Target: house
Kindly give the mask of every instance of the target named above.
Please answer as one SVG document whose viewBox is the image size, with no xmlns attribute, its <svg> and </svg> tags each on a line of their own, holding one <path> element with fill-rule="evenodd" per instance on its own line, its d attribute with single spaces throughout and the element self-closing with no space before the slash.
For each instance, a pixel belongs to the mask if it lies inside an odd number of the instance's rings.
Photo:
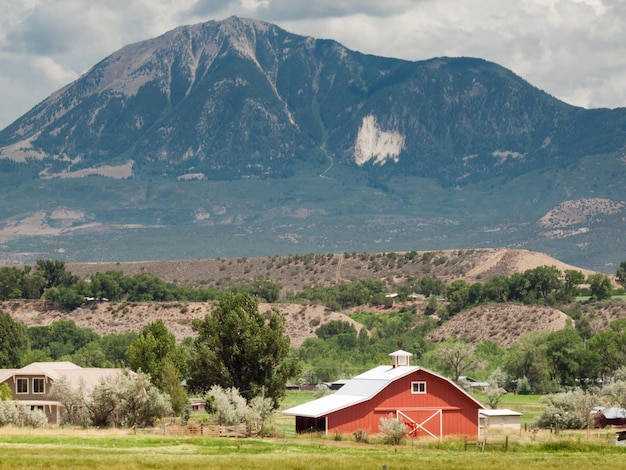
<svg viewBox="0 0 626 470">
<path fill-rule="evenodd" d="M 191 409 L 191 411 L 203 411 L 205 410 L 206 400 L 202 398 L 190 398 L 189 401 Z"/>
<path fill-rule="evenodd" d="M 494 429 L 505 431 L 521 431 L 521 419 L 522 413 L 506 409 L 485 409 L 480 411 L 480 426 L 481 430 Z"/>
<path fill-rule="evenodd" d="M 392 366 L 379 366 L 355 377 L 347 382 L 335 393 L 283 411 L 285 415 L 295 416 L 296 432 L 351 433 L 360 429 L 373 433 L 379 432 L 380 418 L 396 417 L 402 420 L 409 428 L 409 435 L 413 437 L 431 436 L 439 439 L 445 435 L 479 436 L 479 413 L 485 407 L 451 380 L 419 366 L 410 366 L 410 354 L 402 349 L 390 354 L 392 361 Z"/>
<path fill-rule="evenodd" d="M 87 391 L 93 389 L 100 381 L 123 373 L 124 369 L 112 368 L 83 368 L 70 362 L 36 362 L 19 369 L 0 369 L 0 387 L 5 382 L 9 387 L 13 398 L 18 404 L 28 406 L 32 409 L 39 409 L 45 412 L 48 419 L 49 424 L 60 424 L 62 416 L 63 406 L 61 402 L 53 400 L 50 396 L 50 391 L 53 384 L 64 376 L 73 384 L 83 384 Z"/>
<path fill-rule="evenodd" d="M 617 407 L 610 407 L 608 408 L 598 408 L 595 413 L 594 426 L 597 428 L 603 428 L 608 426 L 622 428 L 626 427 L 626 409 Z"/>
<path fill-rule="evenodd" d="M 471 389 L 484 389 L 490 386 L 489 382 L 485 381 L 478 381 L 468 376 L 459 376 L 459 383 L 465 386 L 466 385 Z"/>
</svg>

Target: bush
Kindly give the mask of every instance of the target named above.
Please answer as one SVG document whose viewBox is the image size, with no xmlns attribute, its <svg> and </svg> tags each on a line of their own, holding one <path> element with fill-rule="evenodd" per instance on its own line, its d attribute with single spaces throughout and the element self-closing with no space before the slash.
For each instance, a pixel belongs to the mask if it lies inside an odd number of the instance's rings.
<svg viewBox="0 0 626 470">
<path fill-rule="evenodd" d="M 18 413 L 15 424 L 26 427 L 39 428 L 46 426 L 48 422 L 47 416 L 43 410 L 36 409 L 32 410 L 27 406 L 21 405 L 18 409 Z"/>
<path fill-rule="evenodd" d="M 18 413 L 17 407 L 13 401 L 1 400 L 0 403 L 0 426 L 6 426 L 4 425 L 15 423 L 17 419 Z"/>
<path fill-rule="evenodd" d="M 407 426 L 398 418 L 394 418 L 391 413 L 388 418 L 381 418 L 380 421 L 379 429 L 383 436 L 383 443 L 391 445 L 398 445 L 402 442 L 408 431 Z"/>
<path fill-rule="evenodd" d="M 316 385 L 314 390 L 314 394 L 313 395 L 315 399 L 321 398 L 328 395 L 332 394 L 333 392 L 328 385 L 321 383 L 317 385 Z"/>
<path fill-rule="evenodd" d="M 593 394 L 585 392 L 581 390 L 576 390 L 569 392 L 557 393 L 541 397 L 541 402 L 545 403 L 545 407 L 540 415 L 536 417 L 535 422 L 540 427 L 547 428 L 553 426 L 563 429 L 582 429 L 586 427 L 591 416 L 590 412 L 596 401 Z"/>
<path fill-rule="evenodd" d="M 369 441 L 369 435 L 366 430 L 360 429 L 358 429 L 353 432 L 353 436 L 354 436 L 356 442 L 361 443 L 368 443 Z"/>
<path fill-rule="evenodd" d="M 229 388 L 223 388 L 218 385 L 213 385 L 205 397 L 206 403 L 205 409 L 207 413 L 215 415 L 218 422 L 223 425 L 237 425 L 244 422 L 248 412 L 246 400 L 242 397 L 237 389 L 233 387 Z"/>
<path fill-rule="evenodd" d="M 109 378 L 100 382 L 93 390 L 90 406 L 90 418 L 95 426 L 108 426 L 112 425 L 130 427 L 136 426 L 141 427 L 152 426 L 158 418 L 171 415 L 172 411 L 170 397 L 159 390 L 150 382 L 150 378 L 147 374 L 126 372 Z"/>
<path fill-rule="evenodd" d="M 0 426 L 4 426 L 10 424 L 14 424 L 18 426 L 38 428 L 42 427 L 48 424 L 48 420 L 46 414 L 41 410 L 31 410 L 30 407 L 23 405 L 17 406 L 14 401 L 0 400 Z"/>
</svg>

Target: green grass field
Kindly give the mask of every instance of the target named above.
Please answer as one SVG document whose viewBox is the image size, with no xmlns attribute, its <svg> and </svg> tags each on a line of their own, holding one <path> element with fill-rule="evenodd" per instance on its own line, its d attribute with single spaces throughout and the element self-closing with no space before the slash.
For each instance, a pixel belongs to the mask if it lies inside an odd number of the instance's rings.
<svg viewBox="0 0 626 470">
<path fill-rule="evenodd" d="M 584 468 L 607 469 L 626 468 L 626 449 L 617 447 L 605 436 L 562 435 L 557 437 L 552 435 L 537 436 L 535 442 L 529 442 L 527 436 L 510 437 L 508 452 L 504 452 L 502 440 L 493 440 L 482 453 L 472 445 L 465 449 L 463 440 L 427 441 L 406 441 L 403 445 L 392 447 L 381 444 L 359 444 L 347 439 L 341 441 L 313 436 L 284 439 L 234 439 L 159 435 L 159 430 L 134 434 L 124 430 L 32 430 L 4 428 L 0 432 L 0 468 L 95 469 L 106 468 L 110 470 L 166 468 L 187 469 L 336 469 L 413 469 L 417 468 L 440 469 L 516 469 L 526 467 L 537 469 L 561 469 Z"/>
<path fill-rule="evenodd" d="M 167 426 L 138 432 L 117 429 L 101 430 L 75 430 L 62 428 L 36 429 L 6 427 L 0 429 L 0 468 L 93 469 L 226 469 L 383 469 L 509 469 L 529 468 L 538 469 L 575 469 L 592 467 L 596 470 L 626 468 L 626 448 L 615 446 L 615 434 L 612 430 L 568 431 L 556 435 L 547 430 L 536 432 L 524 431 L 524 423 L 530 423 L 541 410 L 540 396 L 507 395 L 499 407 L 523 412 L 522 431 L 505 434 L 489 433 L 484 453 L 471 443 L 467 444 L 462 438 L 446 438 L 441 442 L 432 439 L 408 440 L 398 446 L 383 445 L 378 436 L 370 436 L 369 443 L 357 443 L 353 436 L 295 435 L 294 418 L 279 414 L 270 426 L 273 438 L 259 439 L 212 438 L 183 432 Z M 283 409 L 311 400 L 314 393 L 289 391 L 283 402 Z M 204 420 L 204 412 L 194 413 L 193 420 Z"/>
</svg>

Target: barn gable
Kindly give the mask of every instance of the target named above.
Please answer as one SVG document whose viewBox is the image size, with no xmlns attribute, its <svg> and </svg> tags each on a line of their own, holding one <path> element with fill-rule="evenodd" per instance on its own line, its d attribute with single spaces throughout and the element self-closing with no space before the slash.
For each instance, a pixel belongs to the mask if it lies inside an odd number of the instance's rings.
<svg viewBox="0 0 626 470">
<path fill-rule="evenodd" d="M 439 437 L 452 434 L 469 435 L 478 435 L 478 410 L 485 408 L 470 395 L 449 379 L 419 366 L 410 366 L 408 359 L 411 354 L 404 351 L 397 351 L 391 354 L 393 361 L 392 366 L 379 366 L 353 378 L 334 394 L 285 410 L 283 414 L 296 416 L 296 432 L 303 432 L 311 430 L 329 432 L 350 433 L 359 429 L 376 434 L 381 419 L 390 416 L 401 418 L 407 425 L 413 437 L 426 436 Z"/>
</svg>

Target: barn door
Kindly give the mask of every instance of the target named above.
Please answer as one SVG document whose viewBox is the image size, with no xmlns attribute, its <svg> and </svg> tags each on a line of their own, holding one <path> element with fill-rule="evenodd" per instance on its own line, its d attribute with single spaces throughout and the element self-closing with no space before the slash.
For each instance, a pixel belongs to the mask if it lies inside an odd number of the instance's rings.
<svg viewBox="0 0 626 470">
<path fill-rule="evenodd" d="M 402 419 L 409 428 L 408 435 L 415 437 L 420 430 L 426 433 L 432 437 L 437 438 L 441 440 L 442 436 L 442 410 L 440 409 L 435 411 L 424 419 L 420 420 L 414 420 L 400 410 L 396 410 L 396 417 Z M 426 427 L 426 424 L 437 417 L 439 418 L 438 427 L 438 435 L 437 435 Z M 432 422 L 431 424 L 431 430 L 432 428 Z"/>
</svg>

